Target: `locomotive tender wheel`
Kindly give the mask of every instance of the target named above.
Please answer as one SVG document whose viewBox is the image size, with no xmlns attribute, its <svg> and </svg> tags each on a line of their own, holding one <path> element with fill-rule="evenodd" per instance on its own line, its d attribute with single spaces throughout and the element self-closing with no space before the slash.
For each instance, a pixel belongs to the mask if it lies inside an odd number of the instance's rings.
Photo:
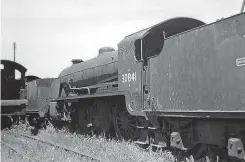
<svg viewBox="0 0 245 162">
<path fill-rule="evenodd" d="M 136 130 L 137 132 L 136 123 L 136 117 L 130 115 L 122 105 L 119 105 L 117 108 L 116 112 L 113 118 L 113 122 L 116 134 L 117 137 L 121 140 L 123 139 L 127 141 L 128 140 L 132 140 L 136 138 Z"/>
</svg>

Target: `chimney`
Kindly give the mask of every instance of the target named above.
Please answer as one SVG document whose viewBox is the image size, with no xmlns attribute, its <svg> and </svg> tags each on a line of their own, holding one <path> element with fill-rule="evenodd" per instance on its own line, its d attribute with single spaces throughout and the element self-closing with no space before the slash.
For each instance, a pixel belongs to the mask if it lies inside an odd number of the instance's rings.
<svg viewBox="0 0 245 162">
<path fill-rule="evenodd" d="M 83 62 L 83 60 L 81 59 L 72 59 L 71 61 L 73 65 L 76 64 Z"/>
</svg>

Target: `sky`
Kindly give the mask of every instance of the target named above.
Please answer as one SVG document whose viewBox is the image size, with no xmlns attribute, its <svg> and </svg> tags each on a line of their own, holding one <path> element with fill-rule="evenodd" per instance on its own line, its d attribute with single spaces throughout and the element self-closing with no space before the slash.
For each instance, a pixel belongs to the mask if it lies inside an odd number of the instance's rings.
<svg viewBox="0 0 245 162">
<path fill-rule="evenodd" d="M 42 78 L 49 77 L 57 77 L 63 69 L 71 65 L 71 59 L 82 59 L 85 61 L 97 56 L 99 48 L 107 46 L 117 49 L 117 45 L 125 36 L 170 18 L 179 17 L 189 17 L 198 19 L 208 23 L 239 13 L 242 5 L 242 0 L 2 0 L 1 9 L 1 59 L 6 59 L 13 60 L 13 42 L 16 42 L 16 61 L 28 68 L 27 75 L 35 75 Z"/>
</svg>

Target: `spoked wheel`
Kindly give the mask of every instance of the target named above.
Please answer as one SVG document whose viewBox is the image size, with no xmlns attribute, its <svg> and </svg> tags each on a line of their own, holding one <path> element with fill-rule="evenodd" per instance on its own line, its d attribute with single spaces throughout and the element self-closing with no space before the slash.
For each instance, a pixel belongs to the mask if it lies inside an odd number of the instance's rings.
<svg viewBox="0 0 245 162">
<path fill-rule="evenodd" d="M 99 101 L 95 101 L 93 105 L 90 107 L 86 109 L 85 126 L 87 129 L 91 129 L 92 127 L 92 132 L 96 134 L 97 135 L 101 134 L 105 134 L 109 133 L 110 123 L 109 116 L 110 110 L 109 112 L 109 107 L 105 102 L 98 100 Z"/>
<path fill-rule="evenodd" d="M 121 140 L 123 139 L 127 141 L 128 140 L 132 140 L 136 138 L 137 137 L 136 126 L 136 117 L 130 115 L 122 105 L 120 105 L 117 109 L 115 114 L 114 117 L 114 122 L 113 122 L 115 130 L 117 137 Z"/>
</svg>

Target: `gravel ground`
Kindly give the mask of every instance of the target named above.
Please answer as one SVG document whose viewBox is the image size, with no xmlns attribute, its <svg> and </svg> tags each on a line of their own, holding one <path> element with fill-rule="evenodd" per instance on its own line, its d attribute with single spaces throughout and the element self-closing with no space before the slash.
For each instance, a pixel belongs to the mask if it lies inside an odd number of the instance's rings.
<svg viewBox="0 0 245 162">
<path fill-rule="evenodd" d="M 77 134 L 72 134 L 64 130 L 56 131 L 52 126 L 48 126 L 46 130 L 41 130 L 37 136 L 39 138 L 43 140 L 58 144 L 75 150 L 81 152 L 87 153 L 100 158 L 108 161 L 117 162 L 170 162 L 174 161 L 174 159 L 170 152 L 159 152 L 161 151 L 154 152 L 149 149 L 143 149 L 133 143 L 125 142 L 121 142 L 113 140 L 109 140 L 102 137 L 90 137 Z M 63 150 L 52 147 L 45 144 L 39 144 L 35 141 L 30 139 L 20 138 L 16 138 L 9 134 L 23 133 L 24 134 L 30 135 L 30 127 L 24 124 L 18 126 L 14 126 L 11 130 L 3 130 L 1 136 L 2 140 L 9 143 L 12 147 L 18 148 L 18 151 L 22 152 L 28 156 L 43 161 L 71 162 L 80 161 L 89 161 L 89 159 L 85 159 L 77 156 L 77 155 L 67 152 Z M 2 161 L 29 161 L 21 157 L 7 148 L 3 146 L 1 149 Z"/>
</svg>

